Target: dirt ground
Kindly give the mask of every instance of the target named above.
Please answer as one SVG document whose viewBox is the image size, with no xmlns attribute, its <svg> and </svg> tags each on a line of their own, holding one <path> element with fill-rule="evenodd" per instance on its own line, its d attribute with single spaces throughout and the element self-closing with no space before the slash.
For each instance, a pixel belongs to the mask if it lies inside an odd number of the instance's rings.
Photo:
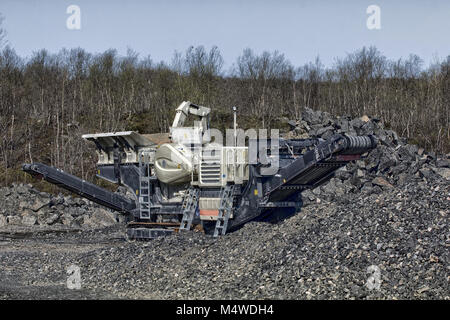
<svg viewBox="0 0 450 320">
<path fill-rule="evenodd" d="M 67 282 L 69 275 L 66 268 L 98 250 L 105 250 L 126 244 L 123 225 L 107 229 L 83 231 L 60 228 L 39 228 L 35 226 L 31 228 L 16 227 L 0 228 L 0 299 L 115 299 L 119 296 L 103 290 L 81 286 L 81 289 L 68 289 Z"/>
</svg>

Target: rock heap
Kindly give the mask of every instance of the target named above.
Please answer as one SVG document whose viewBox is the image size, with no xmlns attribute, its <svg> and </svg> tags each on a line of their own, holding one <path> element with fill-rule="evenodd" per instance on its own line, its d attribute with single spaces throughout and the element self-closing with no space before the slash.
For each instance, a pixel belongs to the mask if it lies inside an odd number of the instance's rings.
<svg viewBox="0 0 450 320">
<path fill-rule="evenodd" d="M 378 147 L 367 154 L 360 160 L 350 163 L 345 167 L 338 170 L 333 178 L 325 184 L 314 190 L 308 190 L 303 192 L 304 205 L 320 201 L 321 197 L 329 200 L 340 200 L 344 194 L 359 192 L 370 193 L 378 193 L 391 190 L 395 187 L 424 180 L 442 179 L 447 182 L 450 178 L 450 154 L 438 156 L 433 152 L 426 152 L 421 148 L 407 143 L 406 139 L 399 137 L 396 132 L 384 128 L 383 124 L 377 119 L 365 116 L 353 119 L 349 117 L 334 117 L 328 113 L 305 108 L 301 119 L 288 122 L 293 129 L 286 134 L 285 138 L 321 138 L 325 139 L 336 133 L 352 135 L 373 135 L 379 140 Z"/>
<path fill-rule="evenodd" d="M 74 228 L 99 227 L 104 227 L 112 225 L 122 220 L 121 216 L 106 209 L 88 200 L 60 194 L 56 196 L 36 190 L 31 184 L 13 184 L 9 187 L 0 188 L 0 202 L 2 205 L 0 209 L 0 227 L 7 225 L 18 226 L 33 226 L 37 225 L 44 226 L 65 226 Z"/>
</svg>

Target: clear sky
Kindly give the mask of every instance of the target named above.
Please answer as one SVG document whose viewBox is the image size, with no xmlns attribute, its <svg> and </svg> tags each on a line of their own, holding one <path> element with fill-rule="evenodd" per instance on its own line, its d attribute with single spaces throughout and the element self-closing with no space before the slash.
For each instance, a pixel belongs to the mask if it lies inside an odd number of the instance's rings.
<svg viewBox="0 0 450 320">
<path fill-rule="evenodd" d="M 419 55 L 427 65 L 436 57 L 443 59 L 450 54 L 450 0 L 417 0 L 401 1 L 391 0 L 317 1 L 301 0 L 150 0 L 0 0 L 0 13 L 5 17 L 4 26 L 9 44 L 22 56 L 30 56 L 32 52 L 44 48 L 54 53 L 63 48 L 81 47 L 92 53 L 102 52 L 110 48 L 118 49 L 119 54 L 126 54 L 128 47 L 139 53 L 141 58 L 150 55 L 154 61 L 171 61 L 175 50 L 184 51 L 191 45 L 203 45 L 208 49 L 214 45 L 219 47 L 227 66 L 231 65 L 247 46 L 258 52 L 279 50 L 296 66 L 312 61 L 318 54 L 325 66 L 331 66 L 335 57 L 341 57 L 365 46 L 375 45 L 383 54 L 392 59 L 407 57 L 411 53 Z M 381 8 L 381 30 L 369 30 L 366 26 L 367 15 L 366 8 L 373 3 Z M 66 12 L 67 7 L 72 4 L 81 7 L 81 30 L 69 30 L 66 26 L 66 21 L 69 16 Z"/>
</svg>

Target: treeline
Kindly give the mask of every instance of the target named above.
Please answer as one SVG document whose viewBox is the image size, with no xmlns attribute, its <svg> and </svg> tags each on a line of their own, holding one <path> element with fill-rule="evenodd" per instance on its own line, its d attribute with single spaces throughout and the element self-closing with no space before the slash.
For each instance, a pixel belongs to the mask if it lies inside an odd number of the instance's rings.
<svg viewBox="0 0 450 320">
<path fill-rule="evenodd" d="M 388 126 L 422 147 L 442 153 L 450 151 L 449 105 L 450 91 L 449 73 L 450 57 L 424 69 L 422 59 L 414 55 L 395 61 L 387 59 L 374 47 L 364 48 L 337 60 L 332 68 L 325 68 L 319 60 L 295 68 L 280 52 L 265 52 L 258 54 L 249 49 L 244 50 L 229 70 L 225 70 L 223 58 L 218 48 L 207 49 L 200 47 L 190 48 L 183 53 L 176 52 L 171 62 L 156 63 L 149 58 L 139 58 L 137 53 L 129 50 L 126 56 L 119 56 L 114 49 L 100 54 L 90 54 L 82 49 L 62 50 L 56 55 L 43 50 L 36 52 L 28 59 L 21 58 L 8 46 L 0 52 L 0 178 L 3 185 L 16 181 L 25 181 L 26 177 L 19 169 L 23 162 L 39 161 L 53 165 L 88 179 L 92 178 L 96 156 L 93 147 L 82 140 L 81 135 L 85 133 L 136 130 L 143 132 L 167 132 L 174 115 L 174 108 L 185 99 L 212 108 L 212 126 L 218 128 L 231 127 L 231 105 L 239 106 L 239 125 L 244 128 L 255 127 L 276 128 L 281 126 L 280 117 L 297 118 L 305 106 L 339 115 L 359 116 L 364 114 L 378 118 Z"/>
</svg>

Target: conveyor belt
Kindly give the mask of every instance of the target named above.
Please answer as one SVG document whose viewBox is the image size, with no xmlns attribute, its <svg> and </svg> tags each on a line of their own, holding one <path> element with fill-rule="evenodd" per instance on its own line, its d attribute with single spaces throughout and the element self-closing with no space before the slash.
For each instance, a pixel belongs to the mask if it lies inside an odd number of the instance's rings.
<svg viewBox="0 0 450 320">
<path fill-rule="evenodd" d="M 31 175 L 40 177 L 49 182 L 79 195 L 99 204 L 103 205 L 111 209 L 124 213 L 132 213 L 132 210 L 136 208 L 135 201 L 132 200 L 107 190 L 56 168 L 39 163 L 35 163 L 31 164 L 23 164 L 23 170 Z"/>
<path fill-rule="evenodd" d="M 356 158 L 360 155 L 376 147 L 376 141 L 374 137 L 370 136 L 361 136 L 355 137 L 336 134 L 330 138 L 317 144 L 314 149 L 308 151 L 280 169 L 278 174 L 267 179 L 264 184 L 265 196 L 270 196 L 269 201 L 278 201 L 287 197 L 294 190 L 283 188 L 284 185 L 295 186 L 306 188 L 315 187 L 330 177 L 338 168 L 343 166 L 348 162 Z"/>
</svg>

